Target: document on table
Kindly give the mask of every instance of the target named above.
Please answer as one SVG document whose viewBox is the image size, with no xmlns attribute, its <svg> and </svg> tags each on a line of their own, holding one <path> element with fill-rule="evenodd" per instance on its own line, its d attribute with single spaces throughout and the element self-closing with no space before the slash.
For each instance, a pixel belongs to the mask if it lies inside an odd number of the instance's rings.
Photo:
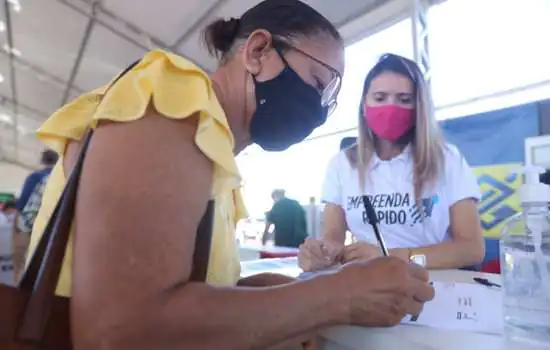
<svg viewBox="0 0 550 350">
<path fill-rule="evenodd" d="M 333 267 L 321 270 L 319 270 L 311 272 L 302 272 L 298 277 L 298 279 L 303 280 L 305 280 L 318 276 L 330 274 L 337 272 L 341 269 L 341 265 L 337 264 L 339 265 L 337 265 Z"/>
<path fill-rule="evenodd" d="M 434 282 L 435 293 L 435 297 L 432 301 L 425 304 L 423 311 L 415 321 L 409 315 L 401 322 L 402 324 L 424 326 L 434 328 L 494 334 L 502 334 L 503 326 L 502 297 L 501 290 L 477 284 L 458 283 Z"/>
<path fill-rule="evenodd" d="M 255 274 L 268 272 L 271 273 L 278 273 L 292 277 L 297 277 L 302 271 L 298 266 L 297 257 L 290 257 L 288 258 L 260 259 L 256 260 L 245 261 L 241 262 L 241 278 L 247 277 Z"/>
</svg>

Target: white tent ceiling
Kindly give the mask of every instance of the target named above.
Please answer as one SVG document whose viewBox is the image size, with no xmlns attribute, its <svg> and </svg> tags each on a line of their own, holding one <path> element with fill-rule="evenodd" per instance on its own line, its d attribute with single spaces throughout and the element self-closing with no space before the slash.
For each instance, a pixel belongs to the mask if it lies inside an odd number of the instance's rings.
<svg viewBox="0 0 550 350">
<path fill-rule="evenodd" d="M 215 18 L 238 16 L 260 0 L 151 0 L 147 1 L 123 0 L 3 0 L 0 19 L 0 158 L 33 167 L 43 146 L 35 140 L 32 132 L 54 111 L 61 105 L 85 91 L 95 88 L 107 82 L 122 69 L 140 57 L 149 49 L 157 47 L 165 48 L 187 57 L 209 71 L 215 70 L 216 62 L 209 58 L 199 39 L 202 28 Z M 339 28 L 347 43 L 355 41 L 405 17 L 412 6 L 412 0 L 305 0 L 330 19 Z M 17 137 L 14 132 L 14 125 L 18 125 Z"/>
</svg>

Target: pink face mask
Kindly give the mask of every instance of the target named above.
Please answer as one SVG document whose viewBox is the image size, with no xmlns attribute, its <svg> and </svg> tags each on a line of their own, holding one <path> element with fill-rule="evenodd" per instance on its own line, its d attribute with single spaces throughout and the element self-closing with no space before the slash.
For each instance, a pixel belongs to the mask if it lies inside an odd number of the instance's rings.
<svg viewBox="0 0 550 350">
<path fill-rule="evenodd" d="M 368 106 L 365 105 L 363 115 L 364 119 L 372 132 L 382 139 L 394 142 L 407 133 L 413 125 L 413 110 L 396 105 Z"/>
</svg>

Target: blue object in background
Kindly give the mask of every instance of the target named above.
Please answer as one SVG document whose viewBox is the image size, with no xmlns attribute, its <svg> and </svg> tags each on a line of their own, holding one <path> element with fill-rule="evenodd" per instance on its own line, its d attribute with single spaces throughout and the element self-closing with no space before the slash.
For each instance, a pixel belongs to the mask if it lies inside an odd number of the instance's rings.
<svg viewBox="0 0 550 350">
<path fill-rule="evenodd" d="M 484 237 L 485 245 L 485 251 L 486 249 L 485 256 L 483 262 L 477 265 L 463 268 L 459 270 L 476 271 L 480 271 L 482 266 L 486 263 L 490 261 L 495 260 L 500 258 L 499 239 L 490 237 Z"/>
<path fill-rule="evenodd" d="M 500 257 L 499 246 L 499 239 L 495 238 L 484 237 L 484 241 L 485 239 L 485 244 L 486 252 L 484 261 L 488 261 L 496 259 Z"/>
<path fill-rule="evenodd" d="M 533 103 L 455 119 L 446 120 L 440 123 L 447 141 L 457 146 L 471 166 L 480 166 L 524 162 L 524 142 L 525 138 L 539 135 L 539 117 L 537 104 Z"/>
<path fill-rule="evenodd" d="M 525 155 L 524 151 L 526 138 L 540 135 L 540 128 L 538 104 L 532 103 L 524 105 L 498 110 L 460 118 L 447 120 L 440 123 L 447 141 L 457 146 L 471 166 L 485 166 L 515 163 L 523 163 Z M 485 263 L 499 258 L 499 239 L 484 237 L 486 248 Z M 477 270 L 480 266 L 465 268 L 471 270 Z"/>
</svg>

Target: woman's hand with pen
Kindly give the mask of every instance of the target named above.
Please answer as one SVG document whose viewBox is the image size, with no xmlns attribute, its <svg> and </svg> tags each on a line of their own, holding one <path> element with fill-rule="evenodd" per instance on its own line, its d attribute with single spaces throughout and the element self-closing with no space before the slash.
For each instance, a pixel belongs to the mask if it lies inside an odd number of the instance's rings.
<svg viewBox="0 0 550 350">
<path fill-rule="evenodd" d="M 401 259 L 389 256 L 371 259 L 367 261 L 359 261 L 345 264 L 339 272 L 328 277 L 341 280 L 334 283 L 348 295 L 349 305 L 349 319 L 346 323 L 356 325 L 379 327 L 397 325 L 406 315 L 417 316 L 422 311 L 424 303 L 433 299 L 435 291 L 429 281 L 429 275 L 426 269 L 418 265 L 407 263 Z"/>
<path fill-rule="evenodd" d="M 383 256 L 383 253 L 379 245 L 359 241 L 351 244 L 344 247 L 342 251 L 341 262 L 345 264 L 346 263 L 355 261 L 368 260 L 374 258 Z M 389 255 L 392 256 L 397 257 L 407 262 L 409 261 L 409 249 L 403 248 L 398 248 L 396 249 L 389 249 Z"/>
<path fill-rule="evenodd" d="M 299 264 L 304 271 L 314 271 L 329 268 L 339 263 L 343 264 L 341 269 L 333 274 L 316 277 L 334 279 L 334 285 L 341 290 L 346 301 L 348 316 L 341 324 L 350 324 L 375 327 L 396 325 L 407 315 L 416 316 L 421 313 L 424 303 L 433 299 L 435 292 L 429 281 L 429 276 L 427 270 L 416 264 L 411 264 L 396 256 L 364 258 L 364 254 L 348 255 L 351 262 L 345 261 L 345 249 L 343 245 L 328 241 L 309 239 L 300 247 Z M 352 251 L 360 249 L 358 244 Z M 375 250 L 369 246 L 368 251 Z"/>
<path fill-rule="evenodd" d="M 355 261 L 366 260 L 377 257 L 384 256 L 379 246 L 364 242 L 356 242 L 344 247 L 342 254 L 342 259 L 344 263 Z"/>
<path fill-rule="evenodd" d="M 300 246 L 300 250 L 298 257 L 299 266 L 304 270 L 302 271 L 310 272 L 329 268 L 341 262 L 342 253 L 344 246 L 343 244 L 330 241 L 319 240 L 311 238 L 309 238 Z"/>
</svg>

